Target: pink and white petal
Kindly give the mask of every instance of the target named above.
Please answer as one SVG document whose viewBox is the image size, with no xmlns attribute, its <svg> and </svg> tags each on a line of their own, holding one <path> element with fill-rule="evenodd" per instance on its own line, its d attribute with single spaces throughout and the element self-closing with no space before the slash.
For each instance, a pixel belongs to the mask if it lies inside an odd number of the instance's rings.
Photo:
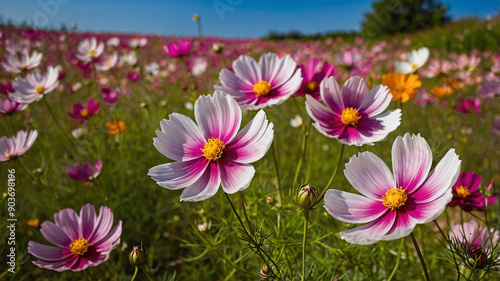
<svg viewBox="0 0 500 281">
<path fill-rule="evenodd" d="M 237 102 L 228 94 L 221 91 L 215 91 L 214 96 L 200 96 L 196 102 L 194 109 L 196 121 L 204 135 L 206 139 L 212 138 L 216 138 L 227 144 L 235 136 L 239 129 L 241 124 L 241 110 Z"/>
<path fill-rule="evenodd" d="M 201 177 L 194 183 L 186 188 L 181 195 L 180 201 L 188 201 L 192 202 L 201 201 L 209 198 L 216 194 L 220 184 L 221 180 L 219 168 L 215 162 L 211 162 Z"/>
<path fill-rule="evenodd" d="M 201 150 L 204 146 L 206 141 L 200 128 L 188 117 L 184 115 L 175 113 L 169 115 L 169 120 L 164 119 L 160 123 L 161 127 L 161 131 L 157 130 L 156 133 L 158 137 L 153 139 L 154 141 L 154 145 L 160 153 L 167 157 L 176 161 L 185 161 L 194 159 L 203 156 L 203 152 Z"/>
<path fill-rule="evenodd" d="M 340 88 L 336 80 L 333 75 L 322 80 L 320 84 L 320 92 L 321 98 L 330 109 L 334 112 L 340 115 L 345 107 L 342 98 Z"/>
<path fill-rule="evenodd" d="M 110 252 L 117 245 L 121 235 L 122 231 L 122 221 L 119 221 L 115 227 L 108 233 L 99 240 L 94 243 L 93 247 L 95 248 L 96 252 Z"/>
<path fill-rule="evenodd" d="M 33 241 L 29 241 L 28 246 L 28 252 L 35 257 L 47 261 L 59 261 L 67 258 L 74 254 L 70 250 L 51 246 L 44 245 Z"/>
<path fill-rule="evenodd" d="M 392 211 L 396 213 L 396 217 L 393 225 L 386 235 L 381 238 L 381 240 L 388 241 L 397 239 L 408 236 L 414 229 L 416 225 L 415 220 L 407 213 L 403 211 L 397 210 L 399 211 Z"/>
<path fill-rule="evenodd" d="M 73 241 L 83 236 L 79 228 L 80 224 L 80 219 L 78 215 L 74 210 L 68 208 L 60 211 L 54 215 L 55 223 L 59 228 L 63 232 Z"/>
<path fill-rule="evenodd" d="M 411 65 L 411 64 L 407 62 L 397 61 L 399 62 L 395 62 L 395 71 L 398 73 L 405 74 L 409 74 L 413 72 L 414 70 Z"/>
<path fill-rule="evenodd" d="M 293 95 L 294 92 L 287 93 L 286 95 L 277 91 L 277 90 L 272 89 L 276 94 L 275 96 L 261 97 L 257 97 L 254 101 L 253 99 L 248 101 L 249 103 L 244 104 L 240 104 L 242 110 L 259 110 L 268 107 L 272 107 L 280 104 L 286 101 L 289 97 Z"/>
<path fill-rule="evenodd" d="M 350 243 L 362 245 L 367 245 L 375 243 L 383 239 L 383 238 L 393 226 L 396 216 L 396 212 L 388 212 L 383 215 L 375 220 L 369 223 L 359 227 L 346 231 L 340 232 L 341 239 L 345 240 Z"/>
<path fill-rule="evenodd" d="M 373 145 L 373 143 L 383 140 L 390 133 L 396 129 L 400 125 L 401 121 L 401 109 L 395 109 L 397 110 L 387 112 L 383 114 L 365 119 L 360 119 L 360 121 L 357 128 L 361 138 L 361 142 L 364 144 Z"/>
<path fill-rule="evenodd" d="M 237 163 L 233 161 L 219 161 L 219 168 L 221 180 L 222 187 L 224 191 L 229 194 L 232 194 L 245 189 L 249 186 L 253 178 L 255 173 L 255 169 L 252 165 L 248 164 Z"/>
<path fill-rule="evenodd" d="M 287 98 L 294 94 L 300 87 L 302 83 L 301 69 L 297 69 L 297 70 L 290 79 L 287 80 L 276 87 L 273 86 L 273 89 L 276 89 L 279 93 L 279 97 L 287 96 Z"/>
<path fill-rule="evenodd" d="M 238 91 L 246 91 L 244 92 L 252 91 L 253 93 L 253 85 L 245 82 L 228 69 L 224 69 L 220 72 L 219 77 L 219 79 L 223 87 L 231 89 Z"/>
<path fill-rule="evenodd" d="M 341 143 L 349 145 L 361 146 L 364 144 L 362 140 L 362 138 L 358 129 L 354 127 L 346 126 L 345 127 L 345 128 L 341 134 L 337 137 L 336 137 Z"/>
<path fill-rule="evenodd" d="M 72 267 L 78 262 L 79 256 L 75 255 L 73 255 L 69 257 L 60 261 L 55 262 L 51 261 L 48 262 L 44 261 L 33 261 L 32 263 L 37 266 L 43 268 L 60 272 L 68 270 L 73 270 Z"/>
<path fill-rule="evenodd" d="M 237 60 L 233 62 L 233 69 L 236 75 L 245 83 L 250 85 L 254 85 L 258 82 L 262 80 L 262 75 L 261 70 L 258 64 L 252 57 L 245 55 L 241 55 Z"/>
<path fill-rule="evenodd" d="M 429 173 L 432 163 L 432 152 L 426 140 L 418 134 L 419 135 L 411 135 L 407 132 L 404 137 L 398 136 L 394 142 L 392 149 L 392 158 L 394 177 L 398 186 L 396 187 L 402 187 L 409 194 L 413 193 L 425 180 Z"/>
<path fill-rule="evenodd" d="M 96 226 L 96 220 L 97 218 L 94 206 L 90 204 L 83 205 L 80 211 L 80 227 L 82 235 L 83 238 L 88 239 L 89 239 L 94 231 L 94 227 Z"/>
<path fill-rule="evenodd" d="M 460 173 L 461 161 L 456 153 L 454 149 L 450 149 L 447 153 L 437 165 L 435 169 L 431 172 L 423 184 L 412 195 L 418 204 L 425 203 L 432 201 L 446 193 L 452 193 L 451 188 L 456 181 Z"/>
<path fill-rule="evenodd" d="M 182 162 L 174 162 L 158 165 L 149 170 L 148 175 L 157 182 L 157 184 L 168 189 L 173 190 L 180 189 L 191 185 L 200 179 L 205 172 L 210 162 L 211 161 L 201 156 L 200 158 Z"/>
<path fill-rule="evenodd" d="M 429 222 L 437 218 L 445 209 L 447 205 L 453 197 L 451 189 L 449 191 L 437 198 L 432 201 L 424 203 L 419 203 L 413 200 L 407 199 L 407 203 L 404 208 L 408 213 L 417 223 L 422 224 Z"/>
<path fill-rule="evenodd" d="M 330 189 L 325 193 L 324 206 L 328 213 L 338 220 L 348 223 L 368 223 L 378 218 L 390 209 L 382 205 L 382 202 L 359 195 L 338 190 Z"/>
<path fill-rule="evenodd" d="M 114 217 L 112 212 L 110 208 L 105 206 L 101 206 L 100 208 L 98 217 L 96 219 L 95 225 L 92 233 L 87 239 L 91 245 L 92 244 L 96 242 L 94 241 L 98 241 L 108 234 L 113 224 L 113 219 Z"/>
<path fill-rule="evenodd" d="M 368 93 L 368 88 L 366 82 L 363 77 L 355 76 L 348 79 L 343 85 L 341 89 L 341 94 L 343 103 L 346 108 L 351 107 L 355 108 L 359 108 Z"/>
<path fill-rule="evenodd" d="M 309 95 L 306 95 L 306 110 L 309 116 L 315 121 L 316 121 L 313 125 L 319 132 L 328 137 L 332 138 L 337 137 L 344 132 L 346 126 L 340 121 L 340 117 L 333 111 L 329 108 L 323 105 L 318 101 Z"/>
<path fill-rule="evenodd" d="M 50 221 L 46 221 L 41 224 L 41 227 L 40 231 L 46 240 L 55 245 L 61 247 L 67 247 L 72 243 L 74 239 L 71 238 L 65 233 L 56 225 Z"/>
<path fill-rule="evenodd" d="M 297 67 L 296 63 L 289 54 L 280 59 L 277 54 L 271 53 L 267 53 L 262 55 L 259 61 L 259 66 L 262 72 L 262 80 L 269 82 L 273 87 L 278 87 L 288 81 L 294 72 Z"/>
<path fill-rule="evenodd" d="M 255 116 L 235 137 L 226 147 L 224 153 L 223 157 L 229 160 L 244 164 L 252 163 L 262 158 L 267 152 L 272 144 L 274 133 L 273 124 L 268 122 L 264 111 L 260 110 Z"/>
<path fill-rule="evenodd" d="M 350 182 L 352 186 L 362 194 L 372 199 L 382 202 L 382 198 L 388 190 L 395 186 L 395 181 L 388 167 L 381 159 L 371 152 L 363 152 L 350 158 L 350 161 L 345 166 L 344 172 L 346 179 Z"/>
<path fill-rule="evenodd" d="M 387 86 L 379 85 L 369 91 L 365 98 L 362 102 L 358 110 L 361 113 L 363 113 L 369 116 L 375 116 L 381 113 L 388 107 L 390 103 L 392 98 L 392 94 L 389 94 L 389 90 Z"/>
</svg>

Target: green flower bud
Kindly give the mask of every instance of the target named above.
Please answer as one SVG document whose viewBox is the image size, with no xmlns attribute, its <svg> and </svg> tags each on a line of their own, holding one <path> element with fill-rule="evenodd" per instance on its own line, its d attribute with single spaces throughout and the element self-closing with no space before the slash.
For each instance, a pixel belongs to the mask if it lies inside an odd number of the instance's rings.
<svg viewBox="0 0 500 281">
<path fill-rule="evenodd" d="M 305 185 L 307 186 L 302 187 L 298 193 L 297 198 L 297 204 L 301 207 L 305 209 L 309 209 L 313 207 L 317 204 L 319 198 L 318 197 L 319 195 L 317 190 L 309 185 Z"/>
<path fill-rule="evenodd" d="M 129 255 L 129 261 L 132 266 L 137 267 L 142 265 L 146 260 L 146 254 L 144 250 L 143 249 L 142 244 L 141 242 L 141 246 L 133 246 L 133 248 L 130 254 Z"/>
</svg>

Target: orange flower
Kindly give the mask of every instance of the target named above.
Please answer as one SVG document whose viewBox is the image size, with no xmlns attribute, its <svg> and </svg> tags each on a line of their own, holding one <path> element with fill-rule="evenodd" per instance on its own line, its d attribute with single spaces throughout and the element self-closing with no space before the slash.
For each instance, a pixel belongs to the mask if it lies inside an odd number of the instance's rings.
<svg viewBox="0 0 500 281">
<path fill-rule="evenodd" d="M 26 222 L 27 225 L 34 228 L 38 227 L 39 223 L 39 219 L 28 219 Z"/>
<path fill-rule="evenodd" d="M 126 130 L 126 126 L 124 122 L 122 121 L 118 121 L 114 120 L 110 122 L 106 122 L 106 127 L 108 134 L 113 135 L 117 135 L 124 132 Z"/>
<path fill-rule="evenodd" d="M 441 87 L 436 85 L 430 91 L 430 92 L 433 96 L 437 98 L 441 98 L 452 94 L 454 93 L 454 89 L 446 85 Z"/>
<path fill-rule="evenodd" d="M 416 90 L 422 86 L 421 82 L 417 74 L 410 74 L 408 75 L 395 72 L 390 72 L 390 73 L 382 75 L 382 84 L 388 87 L 392 96 L 393 94 L 392 101 L 402 100 L 400 101 L 404 103 L 411 99 L 415 97 Z"/>
<path fill-rule="evenodd" d="M 461 82 L 450 77 L 447 77 L 443 78 L 443 79 L 447 85 L 454 89 L 456 89 L 460 87 L 461 87 Z"/>
</svg>

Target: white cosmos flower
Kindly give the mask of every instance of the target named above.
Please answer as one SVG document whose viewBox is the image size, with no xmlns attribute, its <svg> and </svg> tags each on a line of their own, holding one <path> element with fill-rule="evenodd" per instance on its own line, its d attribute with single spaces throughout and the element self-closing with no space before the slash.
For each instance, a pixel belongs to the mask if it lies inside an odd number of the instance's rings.
<svg viewBox="0 0 500 281">
<path fill-rule="evenodd" d="M 301 116 L 297 115 L 292 119 L 290 121 L 290 125 L 294 128 L 300 127 L 303 123 L 303 118 L 302 120 Z"/>
<path fill-rule="evenodd" d="M 42 53 L 37 52 L 33 51 L 31 55 L 25 50 L 20 56 L 16 55 L 9 55 L 5 61 L 1 62 L 2 67 L 8 72 L 16 74 L 26 70 L 32 69 L 36 67 L 40 64 L 42 57 Z"/>
<path fill-rule="evenodd" d="M 405 55 L 407 56 L 407 62 L 401 61 L 399 61 L 395 63 L 395 71 L 402 74 L 409 74 L 414 72 L 425 64 L 429 57 L 429 49 L 425 47 L 423 47 L 417 50 L 413 50 Z"/>
<path fill-rule="evenodd" d="M 46 75 L 42 75 L 40 72 L 29 73 L 24 79 L 17 77 L 13 83 L 13 87 L 15 90 L 15 92 L 9 94 L 9 99 L 21 103 L 31 103 L 40 100 L 44 95 L 53 91 L 59 84 L 58 80 L 59 72 L 56 67 L 49 66 Z"/>
<path fill-rule="evenodd" d="M 114 53 L 110 55 L 104 55 L 101 59 L 100 63 L 96 64 L 96 70 L 101 71 L 107 71 L 114 67 L 117 63 L 118 59 L 118 56 L 116 52 L 112 52 Z"/>
<path fill-rule="evenodd" d="M 79 45 L 78 48 L 78 52 L 76 55 L 77 58 L 83 62 L 88 63 L 86 62 L 91 62 L 93 59 L 98 57 L 103 53 L 104 49 L 104 44 L 101 42 L 97 42 L 97 38 L 93 37 L 92 38 L 83 40 Z"/>
</svg>

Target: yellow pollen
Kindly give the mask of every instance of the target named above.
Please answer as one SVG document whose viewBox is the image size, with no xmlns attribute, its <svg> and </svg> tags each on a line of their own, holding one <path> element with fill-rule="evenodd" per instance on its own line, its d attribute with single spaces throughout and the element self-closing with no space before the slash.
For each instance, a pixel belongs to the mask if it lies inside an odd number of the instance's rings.
<svg viewBox="0 0 500 281">
<path fill-rule="evenodd" d="M 43 86 L 37 86 L 36 89 L 36 93 L 39 94 L 44 94 L 45 90 L 45 87 Z"/>
<path fill-rule="evenodd" d="M 260 80 L 262 81 L 257 82 L 253 87 L 254 92 L 255 92 L 258 97 L 266 96 L 271 90 L 271 84 L 266 81 Z"/>
<path fill-rule="evenodd" d="M 87 117 L 89 113 L 87 109 L 81 109 L 80 112 L 79 112 L 82 117 Z"/>
<path fill-rule="evenodd" d="M 70 244 L 71 252 L 76 255 L 84 255 L 87 251 L 89 247 L 88 241 L 84 238 L 80 238 L 76 239 Z"/>
<path fill-rule="evenodd" d="M 314 81 L 309 81 L 307 84 L 307 88 L 311 91 L 315 91 L 317 87 L 317 83 Z"/>
<path fill-rule="evenodd" d="M 89 52 L 90 56 L 94 56 L 95 52 L 95 49 L 90 49 Z"/>
<path fill-rule="evenodd" d="M 341 122 L 348 126 L 355 127 L 357 126 L 358 122 L 361 117 L 356 109 L 352 107 L 349 107 L 344 109 L 341 115 Z"/>
<path fill-rule="evenodd" d="M 5 154 L 6 157 L 9 158 L 10 158 L 9 149 L 6 149 Z"/>
<path fill-rule="evenodd" d="M 456 189 L 456 193 L 458 197 L 463 199 L 467 198 L 470 194 L 470 193 L 467 187 L 461 186 Z"/>
<path fill-rule="evenodd" d="M 109 61 L 107 63 L 108 67 L 111 67 L 112 63 L 113 62 Z"/>
<path fill-rule="evenodd" d="M 413 70 L 417 68 L 417 64 L 412 64 L 411 66 Z"/>
<path fill-rule="evenodd" d="M 28 65 L 26 64 L 22 64 L 21 68 L 24 70 L 26 70 L 28 67 Z"/>
<path fill-rule="evenodd" d="M 404 206 L 407 199 L 407 195 L 405 189 L 404 191 L 401 187 L 399 188 L 392 188 L 388 191 L 385 194 L 382 198 L 384 200 L 383 205 L 391 209 L 391 211 L 398 209 L 403 206 Z"/>
<path fill-rule="evenodd" d="M 222 155 L 225 145 L 222 141 L 216 138 L 210 138 L 205 144 L 203 149 L 201 149 L 204 154 L 205 157 L 210 160 L 218 160 Z"/>
</svg>

